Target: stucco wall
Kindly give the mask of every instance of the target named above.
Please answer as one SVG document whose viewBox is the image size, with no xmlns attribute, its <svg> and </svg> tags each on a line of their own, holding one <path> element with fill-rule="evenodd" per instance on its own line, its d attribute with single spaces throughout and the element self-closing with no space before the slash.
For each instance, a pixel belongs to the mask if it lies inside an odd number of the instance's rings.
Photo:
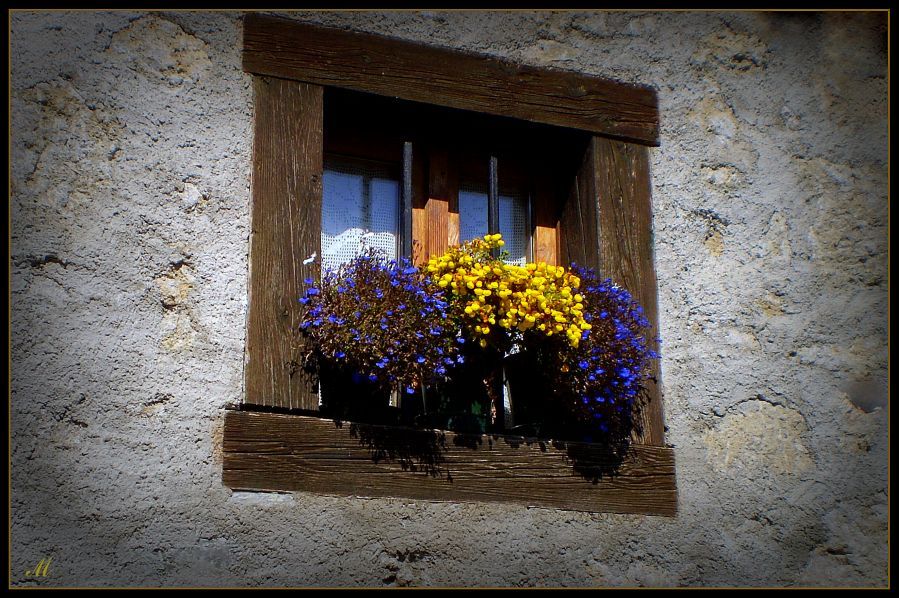
<svg viewBox="0 0 899 598">
<path fill-rule="evenodd" d="M 233 493 L 221 484 L 221 432 L 224 404 L 241 400 L 246 304 L 252 114 L 251 78 L 240 69 L 241 23 L 237 13 L 14 12 L 11 20 L 12 99 L 11 286 L 12 582 L 16 585 L 795 585 L 884 585 L 887 577 L 887 70 L 885 14 L 344 12 L 294 14 L 296 18 L 654 85 L 660 96 L 662 146 L 651 151 L 668 440 L 676 449 L 680 512 L 677 518 L 585 514 L 493 504 L 429 504 L 288 494 Z M 48 578 L 24 577 L 41 558 L 53 556 Z"/>
</svg>

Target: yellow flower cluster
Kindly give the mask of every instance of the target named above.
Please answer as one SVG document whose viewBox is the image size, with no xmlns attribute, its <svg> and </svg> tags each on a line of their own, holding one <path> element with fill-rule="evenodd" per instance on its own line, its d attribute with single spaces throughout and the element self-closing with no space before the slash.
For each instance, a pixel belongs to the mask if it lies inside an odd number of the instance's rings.
<svg viewBox="0 0 899 598">
<path fill-rule="evenodd" d="M 488 342 L 488 336 L 498 325 L 499 329 L 526 331 L 532 329 L 540 331 L 547 335 L 565 334 L 572 346 L 577 347 L 581 339 L 582 331 L 591 329 L 591 325 L 583 319 L 583 297 L 578 291 L 581 280 L 563 267 L 541 263 L 529 263 L 522 267 L 504 262 L 491 256 L 490 251 L 505 245 L 499 233 L 452 247 L 441 256 L 431 256 L 426 268 L 428 274 L 440 287 L 448 290 L 451 303 L 458 307 L 465 323 L 484 348 Z"/>
</svg>

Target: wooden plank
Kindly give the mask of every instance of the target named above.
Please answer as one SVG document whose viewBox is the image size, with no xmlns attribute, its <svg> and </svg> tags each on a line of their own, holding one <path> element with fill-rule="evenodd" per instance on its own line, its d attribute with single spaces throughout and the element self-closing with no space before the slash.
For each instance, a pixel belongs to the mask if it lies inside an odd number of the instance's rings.
<svg viewBox="0 0 899 598">
<path fill-rule="evenodd" d="M 567 266 L 574 262 L 582 266 L 601 271 L 599 248 L 599 235 L 593 148 L 592 143 L 585 152 L 581 165 L 572 182 L 568 199 L 563 207 L 560 219 L 560 243 L 562 264 Z"/>
<path fill-rule="evenodd" d="M 534 186 L 535 190 L 535 197 L 533 211 L 534 215 L 533 238 L 533 249 L 534 261 L 538 262 L 542 261 L 550 264 L 559 265 L 558 213 L 559 203 L 553 193 L 551 182 L 547 177 L 541 174 L 536 177 Z"/>
<path fill-rule="evenodd" d="M 448 171 L 449 165 L 448 154 L 446 150 L 431 149 L 429 157 L 428 180 L 429 190 L 425 213 L 427 221 L 427 231 L 426 252 L 428 256 L 439 255 L 445 252 L 449 243 L 449 175 Z"/>
<path fill-rule="evenodd" d="M 305 278 L 319 279 L 320 261 L 304 265 L 303 261 L 314 253 L 321 255 L 320 240 L 322 189 L 322 88 L 316 85 L 266 77 L 254 77 L 255 113 L 252 183 L 252 227 L 250 243 L 250 269 L 245 378 L 246 384 L 245 403 L 290 408 L 317 409 L 318 396 L 298 365 L 299 351 L 294 342 L 300 314 L 298 300 L 306 291 Z"/>
<path fill-rule="evenodd" d="M 603 273 L 631 293 L 644 309 L 645 314 L 651 325 L 650 336 L 654 342 L 658 335 L 657 281 L 654 266 L 651 189 L 648 151 L 645 147 L 596 137 L 593 142 L 593 154 L 599 209 L 599 250 Z M 655 359 L 652 373 L 656 381 L 649 384 L 647 402 L 643 410 L 641 443 L 658 446 L 664 445 L 664 425 L 658 361 Z M 658 349 L 653 341 L 652 348 Z"/>
<path fill-rule="evenodd" d="M 593 269 L 627 289 L 643 307 L 651 326 L 649 334 L 653 340 L 658 334 L 657 292 L 653 256 L 651 192 L 649 174 L 648 149 L 637 145 L 594 137 L 587 148 L 582 165 L 574 180 L 560 219 L 561 250 L 563 263 L 567 265 L 573 261 Z M 651 374 L 654 379 L 648 383 L 634 441 L 642 444 L 664 446 L 664 425 L 658 361 L 654 361 Z"/>
<path fill-rule="evenodd" d="M 509 61 L 368 34 L 333 29 L 260 14 L 248 14 L 244 19 L 243 69 L 249 72 L 362 91 L 387 96 L 582 130 L 651 145 L 659 145 L 659 121 L 656 92 L 652 89 L 572 72 L 520 65 Z"/>
<path fill-rule="evenodd" d="M 549 227 L 537 225 L 534 231 L 534 258 L 536 262 L 544 262 L 555 265 L 558 263 L 557 252 L 557 231 L 556 227 Z"/>
<path fill-rule="evenodd" d="M 673 449 L 633 445 L 616 475 L 605 475 L 594 481 L 591 468 L 609 468 L 611 461 L 599 446 L 580 443 L 552 443 L 506 436 L 463 436 L 445 432 L 374 426 L 359 426 L 311 417 L 229 410 L 225 415 L 223 477 L 225 485 L 237 490 L 308 491 L 329 494 L 374 497 L 388 496 L 437 501 L 496 501 L 580 511 L 634 513 L 674 516 L 678 510 Z"/>
<path fill-rule="evenodd" d="M 412 174 L 413 194 L 412 228 L 413 240 L 413 264 L 420 266 L 427 263 L 428 255 L 428 241 L 429 227 L 427 211 L 428 179 L 428 171 L 426 159 L 413 160 L 413 170 Z M 415 151 L 420 151 L 417 146 Z M 421 155 L 425 155 L 423 151 Z"/>
<path fill-rule="evenodd" d="M 458 195 L 459 193 L 459 163 L 457 157 L 458 153 L 449 152 L 447 159 L 445 186 L 442 190 L 447 202 L 447 246 L 457 245 L 460 244 L 460 225 Z"/>
<path fill-rule="evenodd" d="M 453 200 L 450 203 L 448 217 L 448 228 L 447 241 L 449 246 L 459 245 L 461 241 L 460 236 L 461 227 L 458 203 L 458 193 L 456 193 Z"/>
<path fill-rule="evenodd" d="M 425 208 L 421 208 L 413 207 L 412 219 L 413 237 L 413 262 L 417 267 L 427 263 L 428 221 Z"/>
</svg>

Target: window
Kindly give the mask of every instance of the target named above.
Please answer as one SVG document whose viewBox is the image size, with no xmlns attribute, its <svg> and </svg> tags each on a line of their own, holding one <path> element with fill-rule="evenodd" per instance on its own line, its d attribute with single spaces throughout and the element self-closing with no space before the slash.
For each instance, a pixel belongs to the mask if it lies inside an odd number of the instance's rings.
<svg viewBox="0 0 899 598">
<path fill-rule="evenodd" d="M 323 172 L 323 195 L 321 233 L 321 263 L 323 269 L 334 269 L 368 249 L 375 249 L 394 260 L 401 253 L 400 240 L 400 208 L 401 200 L 399 175 L 388 166 L 372 162 L 356 162 L 326 157 Z"/>
<path fill-rule="evenodd" d="M 647 145 L 658 145 L 658 113 L 653 90 L 575 74 L 530 68 L 473 55 L 250 14 L 245 18 L 244 69 L 254 75 L 255 118 L 246 385 L 244 408 L 226 414 L 224 480 L 233 489 L 296 490 L 446 500 L 501 500 L 562 508 L 673 515 L 676 509 L 673 451 L 665 446 L 660 394 L 655 387 L 640 429 L 618 476 L 596 480 L 572 471 L 571 464 L 591 446 L 552 446 L 509 437 L 462 438 L 451 434 L 437 438 L 428 432 L 373 427 L 364 430 L 305 416 L 317 408 L 318 400 L 298 369 L 291 341 L 298 315 L 296 300 L 305 290 L 305 279 L 319 277 L 320 263 L 335 264 L 368 243 L 422 261 L 448 245 L 483 232 L 493 196 L 497 228 L 509 236 L 513 260 L 574 261 L 598 269 L 632 291 L 656 326 L 656 291 L 651 239 L 651 206 Z M 369 453 L 375 438 L 380 452 Z M 465 451 L 479 450 L 477 460 Z"/>
</svg>

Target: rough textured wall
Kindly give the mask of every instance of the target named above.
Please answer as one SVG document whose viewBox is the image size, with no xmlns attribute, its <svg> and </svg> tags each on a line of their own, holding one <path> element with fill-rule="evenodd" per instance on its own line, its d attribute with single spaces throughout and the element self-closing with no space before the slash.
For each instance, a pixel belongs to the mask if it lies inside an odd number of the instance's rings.
<svg viewBox="0 0 899 598">
<path fill-rule="evenodd" d="M 229 13 L 14 13 L 12 19 L 12 582 L 17 585 L 817 585 L 883 585 L 887 575 L 887 118 L 886 19 L 884 14 L 546 13 L 300 13 L 297 18 L 655 85 L 660 95 L 663 146 L 651 152 L 668 441 L 676 448 L 680 511 L 677 518 L 585 514 L 490 504 L 429 504 L 288 494 L 233 493 L 221 484 L 221 431 L 224 404 L 240 400 L 246 305 L 252 112 L 250 77 L 240 70 L 241 15 Z M 50 576 L 29 581 L 24 572 L 51 555 Z"/>
</svg>

